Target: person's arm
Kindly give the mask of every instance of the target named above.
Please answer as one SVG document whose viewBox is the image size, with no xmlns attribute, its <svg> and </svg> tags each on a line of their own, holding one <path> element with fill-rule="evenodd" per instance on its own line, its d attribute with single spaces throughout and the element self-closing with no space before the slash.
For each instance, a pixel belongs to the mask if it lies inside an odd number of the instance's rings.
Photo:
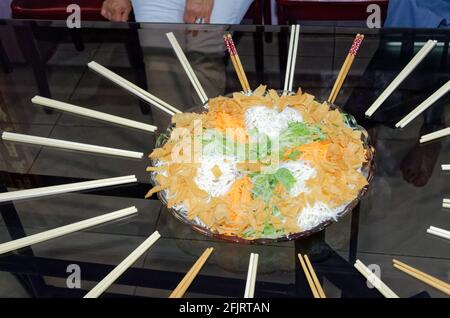
<svg viewBox="0 0 450 318">
<path fill-rule="evenodd" d="M 183 19 L 185 23 L 197 23 L 197 19 L 203 19 L 203 23 L 210 23 L 210 20 L 214 4 L 214 0 L 186 0 L 185 7 L 184 15 Z"/>
<path fill-rule="evenodd" d="M 102 16 L 111 21 L 124 22 L 128 21 L 130 13 L 132 9 L 131 0 L 104 0 L 101 11 Z"/>
</svg>

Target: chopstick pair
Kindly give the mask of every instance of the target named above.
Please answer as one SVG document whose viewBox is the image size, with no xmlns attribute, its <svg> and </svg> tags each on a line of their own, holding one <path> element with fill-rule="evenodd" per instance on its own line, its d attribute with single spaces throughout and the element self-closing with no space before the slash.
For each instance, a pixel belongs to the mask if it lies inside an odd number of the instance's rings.
<svg viewBox="0 0 450 318">
<path fill-rule="evenodd" d="M 103 187 L 113 186 L 118 185 L 137 182 L 137 177 L 134 175 L 127 176 L 103 179 L 88 181 L 45 187 L 7 192 L 0 193 L 0 202 L 14 201 L 34 198 L 65 193 L 87 190 Z"/>
<path fill-rule="evenodd" d="M 437 227 L 431 226 L 427 229 L 427 233 L 442 238 L 449 240 L 450 240 L 450 231 L 439 228 Z"/>
<path fill-rule="evenodd" d="M 2 254 L 28 246 L 49 240 L 105 223 L 132 215 L 139 211 L 134 207 L 135 206 L 109 213 L 78 222 L 63 226 L 57 228 L 32 235 L 11 241 L 6 243 L 0 244 L 0 254 Z M 140 257 L 149 248 L 160 238 L 160 234 L 156 231 L 126 258 L 88 293 L 83 297 L 88 298 L 97 298 Z"/>
<path fill-rule="evenodd" d="M 419 115 L 431 106 L 438 100 L 447 93 L 450 89 L 450 80 L 445 84 L 433 94 L 429 97 L 412 111 L 401 120 L 395 125 L 398 128 L 403 128 L 416 118 Z"/>
<path fill-rule="evenodd" d="M 23 134 L 20 134 L 8 132 L 2 132 L 1 138 L 6 141 L 15 142 L 19 142 L 29 144 L 51 147 L 93 153 L 124 157 L 139 159 L 142 159 L 144 153 L 140 152 L 137 152 L 120 149 L 106 147 L 88 144 L 74 142 L 57 139 L 47 138 Z"/>
<path fill-rule="evenodd" d="M 293 90 L 293 80 L 294 76 L 297 56 L 299 37 L 300 29 L 300 25 L 292 25 L 291 27 L 289 47 L 288 52 L 288 56 L 286 68 L 284 87 L 283 91 L 283 95 L 285 95 Z"/>
<path fill-rule="evenodd" d="M 196 262 L 187 273 L 177 286 L 170 295 L 169 298 L 182 298 L 185 293 L 207 260 L 213 251 L 212 247 L 205 250 Z"/>
<path fill-rule="evenodd" d="M 244 298 L 253 298 L 254 296 L 256 280 L 257 271 L 259 255 L 255 253 L 251 253 L 250 258 L 246 282 L 245 290 L 244 294 Z"/>
<path fill-rule="evenodd" d="M 174 115 L 176 113 L 181 113 L 181 111 L 151 94 L 145 90 L 134 84 L 103 66 L 98 63 L 92 60 L 88 65 L 88 67 L 126 90 L 131 93 L 139 97 L 143 100 L 151 104 L 170 115 Z"/>
<path fill-rule="evenodd" d="M 177 40 L 173 32 L 166 33 L 166 35 L 173 48 L 178 59 L 189 78 L 200 99 L 205 108 L 208 101 L 208 97 L 191 66 Z"/>
<path fill-rule="evenodd" d="M 78 115 L 95 119 L 119 125 L 131 128 L 133 128 L 149 132 L 153 132 L 157 130 L 157 126 L 150 125 L 143 123 L 131 120 L 117 116 L 81 107 L 71 104 L 63 102 L 40 96 L 36 96 L 31 99 L 31 103 L 38 105 L 48 107 L 62 111 L 64 111 Z"/>
<path fill-rule="evenodd" d="M 309 285 L 313 294 L 314 298 L 326 298 L 326 296 L 314 270 L 308 256 L 305 254 L 303 257 L 299 252 L 298 256 L 302 268 L 307 279 Z"/>
<path fill-rule="evenodd" d="M 428 40 L 426 44 L 422 48 L 411 60 L 398 75 L 375 101 L 367 110 L 364 114 L 368 117 L 371 117 L 378 109 L 382 104 L 393 92 L 409 75 L 435 47 L 438 41 L 435 40 Z"/>
<path fill-rule="evenodd" d="M 66 235 L 111 221 L 126 217 L 137 213 L 138 211 L 134 206 L 131 207 L 112 212 L 88 219 L 42 232 L 0 244 L 0 255 L 11 251 L 16 250 L 42 242 Z"/>
<path fill-rule="evenodd" d="M 450 199 L 443 198 L 445 199 L 443 199 L 443 203 L 442 207 L 445 208 L 449 208 L 450 210 Z"/>
<path fill-rule="evenodd" d="M 443 171 L 450 171 L 450 164 L 442 164 L 441 167 Z"/>
<path fill-rule="evenodd" d="M 399 298 L 399 296 L 394 292 L 377 276 L 366 266 L 359 260 L 356 260 L 354 267 L 365 277 L 367 281 L 371 283 L 384 297 L 389 298 Z"/>
<path fill-rule="evenodd" d="M 156 231 L 151 235 L 142 243 L 117 266 L 90 291 L 83 298 L 97 298 L 113 284 L 121 275 L 143 255 L 160 237 L 159 231 Z"/>
<path fill-rule="evenodd" d="M 450 127 L 443 129 L 429 134 L 425 135 L 420 138 L 420 143 L 423 143 L 431 141 L 448 136 L 450 136 Z"/>
<path fill-rule="evenodd" d="M 241 61 L 232 38 L 231 34 L 228 34 L 223 36 L 224 41 L 234 68 L 239 80 L 243 90 L 246 93 L 251 92 L 251 89 L 245 72 Z"/>
<path fill-rule="evenodd" d="M 397 269 L 407 274 L 428 285 L 435 288 L 448 295 L 450 295 L 450 286 L 449 284 L 434 277 L 413 267 L 399 261 L 393 258 L 393 266 Z"/>
<path fill-rule="evenodd" d="M 347 76 L 354 60 L 357 53 L 364 39 L 364 34 L 357 34 L 348 53 L 343 65 L 339 73 L 335 83 L 328 99 L 328 103 L 334 103 L 338 95 Z"/>
</svg>

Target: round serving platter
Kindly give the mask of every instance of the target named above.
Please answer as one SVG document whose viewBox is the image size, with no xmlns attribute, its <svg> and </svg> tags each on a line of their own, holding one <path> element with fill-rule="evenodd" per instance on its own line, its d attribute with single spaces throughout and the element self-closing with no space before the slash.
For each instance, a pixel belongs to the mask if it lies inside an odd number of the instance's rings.
<svg viewBox="0 0 450 318">
<path fill-rule="evenodd" d="M 237 243 L 250 244 L 266 244 L 270 243 L 288 241 L 300 239 L 306 237 L 323 230 L 335 221 L 331 219 L 323 222 L 311 229 L 274 238 L 269 238 L 247 239 L 240 237 L 221 234 L 211 230 L 196 220 L 190 220 L 184 212 L 179 209 L 173 208 L 166 209 L 176 218 L 189 226 L 201 234 L 212 237 L 215 239 Z M 362 126 L 358 125 L 355 119 L 352 115 L 345 113 L 336 105 L 330 104 L 330 109 L 337 109 L 343 114 L 347 125 L 353 129 L 361 131 L 361 140 L 366 151 L 366 161 L 361 168 L 361 172 L 367 180 L 368 184 L 360 190 L 357 197 L 343 208 L 337 215 L 337 222 L 342 218 L 353 210 L 367 191 L 370 184 L 374 176 L 374 159 L 375 151 L 371 144 L 368 132 Z M 165 132 L 159 134 L 154 148 L 162 147 L 168 139 L 173 128 L 172 124 Z M 167 207 L 167 192 L 161 191 L 156 194 L 162 203 Z M 202 105 L 188 110 L 185 112 L 198 113 L 208 111 Z M 157 174 L 156 172 L 151 172 L 151 183 L 155 186 L 158 184 L 155 178 Z M 158 161 L 151 160 L 151 166 L 156 166 Z M 230 97 L 231 93 L 226 96 Z"/>
</svg>

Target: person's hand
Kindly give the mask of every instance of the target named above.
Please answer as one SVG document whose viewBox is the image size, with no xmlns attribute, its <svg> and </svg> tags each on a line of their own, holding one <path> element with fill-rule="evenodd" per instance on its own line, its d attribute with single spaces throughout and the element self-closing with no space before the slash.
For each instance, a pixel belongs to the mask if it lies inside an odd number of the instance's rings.
<svg viewBox="0 0 450 318">
<path fill-rule="evenodd" d="M 183 18 L 184 22 L 193 24 L 198 22 L 197 20 L 203 18 L 203 23 L 210 23 L 211 15 L 214 3 L 214 0 L 186 0 L 185 5 L 184 17 Z"/>
<path fill-rule="evenodd" d="M 102 16 L 111 21 L 124 22 L 128 21 L 129 15 L 132 9 L 131 0 L 104 0 L 101 11 Z"/>
</svg>

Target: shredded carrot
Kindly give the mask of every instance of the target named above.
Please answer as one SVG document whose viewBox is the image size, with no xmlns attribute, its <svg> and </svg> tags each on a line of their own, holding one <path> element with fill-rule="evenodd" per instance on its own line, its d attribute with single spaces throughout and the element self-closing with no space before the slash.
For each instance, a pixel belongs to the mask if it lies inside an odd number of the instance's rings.
<svg viewBox="0 0 450 318">
<path fill-rule="evenodd" d="M 327 139 L 322 141 L 316 142 L 306 144 L 296 147 L 291 148 L 285 151 L 283 158 L 284 160 L 288 160 L 290 155 L 295 151 L 299 152 L 299 158 L 303 160 L 311 161 L 312 163 L 324 160 L 327 154 L 329 148 L 331 144 Z"/>
<path fill-rule="evenodd" d="M 230 137 L 233 141 L 237 141 L 243 143 L 248 143 L 248 136 L 245 130 L 245 125 L 242 118 L 240 118 L 231 115 L 225 112 L 216 112 L 215 126 L 218 130 L 229 133 L 228 137 Z"/>
<path fill-rule="evenodd" d="M 315 142 L 311 143 L 302 145 L 298 147 L 298 150 L 302 153 L 301 158 L 304 160 L 314 161 L 323 160 L 326 156 L 329 145 L 330 147 L 330 142 L 327 140 L 323 140 L 325 141 Z"/>
<path fill-rule="evenodd" d="M 243 204 L 248 203 L 252 201 L 251 193 L 252 183 L 248 176 L 246 176 L 241 179 L 235 181 L 226 196 L 226 202 L 230 212 L 230 216 L 233 222 L 237 219 L 239 212 L 239 206 Z"/>
</svg>

